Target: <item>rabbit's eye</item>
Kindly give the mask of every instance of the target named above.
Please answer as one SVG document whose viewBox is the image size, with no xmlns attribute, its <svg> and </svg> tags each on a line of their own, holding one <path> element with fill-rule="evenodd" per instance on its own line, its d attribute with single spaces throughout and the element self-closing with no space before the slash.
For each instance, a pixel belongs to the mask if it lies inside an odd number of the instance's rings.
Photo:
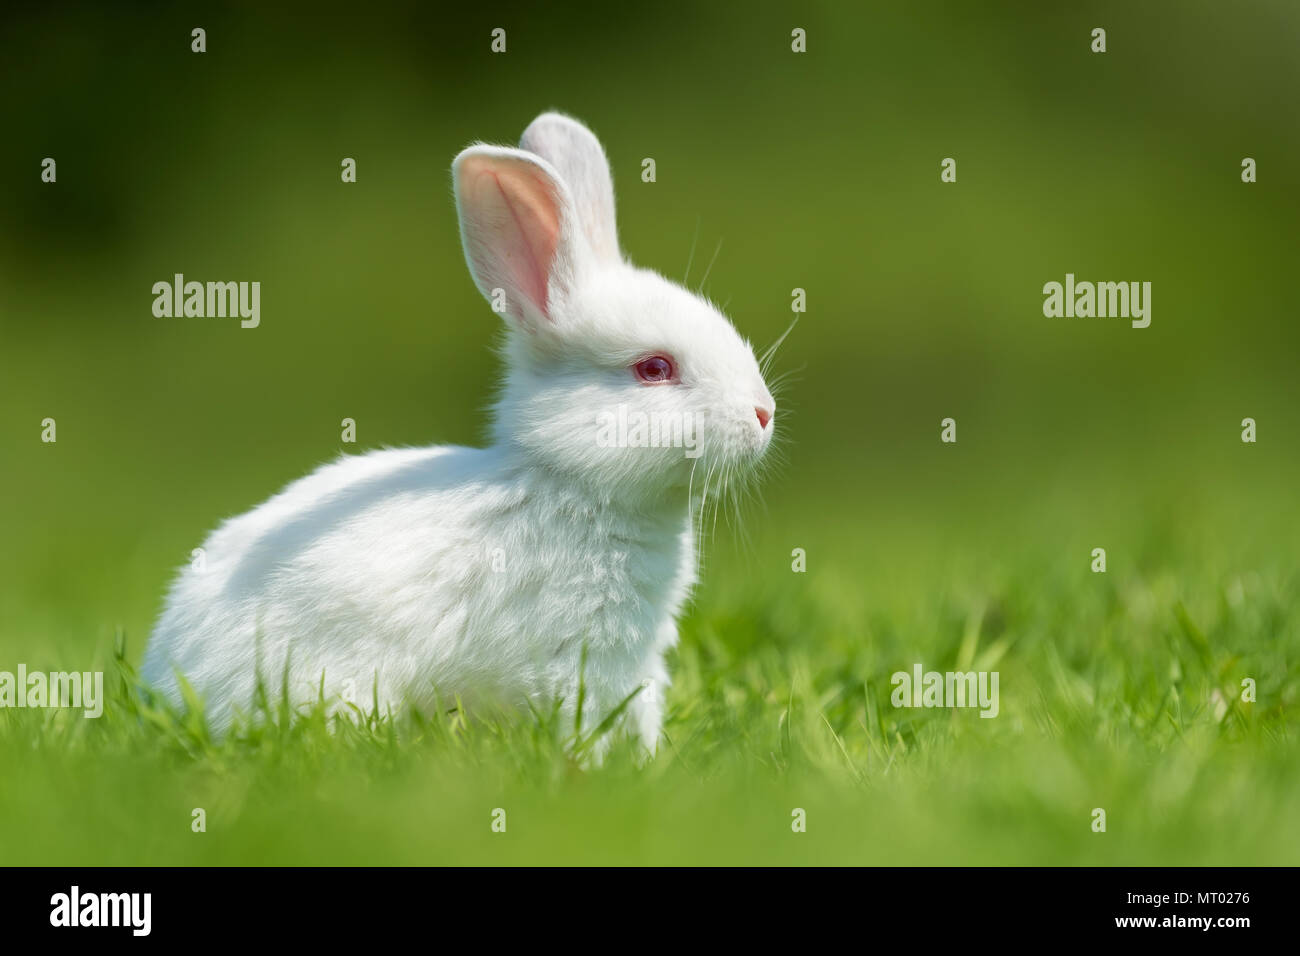
<svg viewBox="0 0 1300 956">
<path fill-rule="evenodd" d="M 642 381 L 649 384 L 669 383 L 675 380 L 676 373 L 673 363 L 669 358 L 655 354 L 638 362 L 633 367 L 638 378 Z"/>
</svg>

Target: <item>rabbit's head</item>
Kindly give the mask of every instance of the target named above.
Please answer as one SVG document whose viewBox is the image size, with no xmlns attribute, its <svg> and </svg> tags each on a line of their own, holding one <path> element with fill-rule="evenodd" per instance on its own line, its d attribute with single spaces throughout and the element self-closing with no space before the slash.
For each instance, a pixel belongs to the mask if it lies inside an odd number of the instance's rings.
<svg viewBox="0 0 1300 956">
<path fill-rule="evenodd" d="M 625 263 L 618 246 L 612 178 L 601 144 L 585 126 L 565 116 L 547 112 L 527 127 L 518 149 L 477 144 L 458 154 L 452 168 L 464 253 L 476 285 L 509 327 L 505 348 L 508 372 L 496 413 L 496 438 L 549 470 L 607 491 L 611 495 L 672 493 L 749 473 L 766 451 L 774 430 L 774 402 L 751 348 L 722 313 L 705 300 L 657 274 Z"/>
</svg>

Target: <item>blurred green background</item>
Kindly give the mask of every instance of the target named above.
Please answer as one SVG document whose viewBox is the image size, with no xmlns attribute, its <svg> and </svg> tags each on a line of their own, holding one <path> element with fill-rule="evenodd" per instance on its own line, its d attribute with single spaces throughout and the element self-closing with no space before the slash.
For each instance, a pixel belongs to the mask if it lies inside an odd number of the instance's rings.
<svg viewBox="0 0 1300 956">
<path fill-rule="evenodd" d="M 782 349 L 775 370 L 802 369 L 777 413 L 786 465 L 763 486 L 763 503 L 713 540 L 696 604 L 686 622 L 675 714 L 688 723 L 693 697 L 726 704 L 720 683 L 750 671 L 762 734 L 775 734 L 796 684 L 827 713 L 850 754 L 878 727 L 826 688 L 887 688 L 891 671 L 956 662 L 972 619 L 981 648 L 1004 637 L 1003 721 L 964 721 L 965 734 L 1053 734 L 1062 673 L 1121 675 L 1116 722 L 1179 685 L 1180 606 L 1208 644 L 1187 706 L 1203 709 L 1209 689 L 1255 675 L 1272 724 L 1247 726 L 1202 763 L 1227 760 L 1231 785 L 1272 801 L 1252 817 L 1227 791 L 1205 797 L 1205 819 L 1258 826 L 1254 860 L 1296 859 L 1296 775 L 1284 773 L 1252 788 L 1241 774 L 1293 761 L 1298 658 L 1296 229 L 1300 221 L 1300 6 L 1278 2 L 769 4 L 397 6 L 205 7 L 123 4 L 8 10 L 0 24 L 0 103 L 0 669 L 104 667 L 119 630 L 137 660 L 172 573 L 212 527 L 340 452 L 340 419 L 356 419 L 359 451 L 384 445 L 481 442 L 498 364 L 489 349 L 499 329 L 469 279 L 460 251 L 447 167 L 471 140 L 512 143 L 537 112 L 561 108 L 593 127 L 613 162 L 622 245 L 633 261 L 696 284 L 720 244 L 705 290 L 761 350 L 789 324 L 791 289 L 807 289 L 808 311 Z M 1017 841 L 989 837 L 1024 800 L 1071 818 L 1078 812 L 1034 791 L 1035 768 L 1054 766 L 1012 743 L 989 758 L 955 748 L 950 764 L 965 783 L 990 773 L 1016 794 L 976 792 L 937 845 L 904 822 L 893 832 L 897 861 L 969 843 L 977 858 L 1015 860 Z M 1133 330 L 1125 320 L 1044 318 L 1041 287 L 1070 271 L 1079 279 L 1152 282 L 1152 326 Z M 262 322 L 153 317 L 151 284 L 179 272 L 195 280 L 260 280 Z M 12 778 L 1 784 L 35 846 L 58 785 L 18 793 Z M 1178 858 L 1191 824 L 1153 838 L 1150 861 Z M 1104 756 L 1109 718 L 1097 717 L 1080 734 Z M 293 842 L 231 858 L 301 859 Z M 1115 773 L 1145 796 L 1151 782 L 1124 762 Z M 622 831 L 641 849 L 652 824 L 639 817 Z M 1108 549 L 1108 575 L 1088 574 L 1091 548 Z M 1151 730 L 1135 738 L 1163 749 L 1182 737 Z M 940 444 L 939 421 L 957 419 L 958 444 Z M 791 28 L 807 29 L 808 53 L 790 52 Z M 1109 51 L 1090 53 L 1090 30 L 1105 27 Z M 358 183 L 340 183 L 342 158 L 357 159 Z M 793 547 L 808 550 L 807 574 L 790 573 Z M 492 28 L 507 29 L 507 53 L 489 52 Z M 57 445 L 39 441 L 44 417 L 57 419 Z M 207 29 L 207 53 L 189 52 L 194 26 Z M 957 183 L 940 183 L 942 158 L 957 159 Z M 1258 421 L 1259 443 L 1240 442 L 1245 416 Z M 45 156 L 57 159 L 57 184 L 39 181 Z M 1246 156 L 1258 160 L 1258 183 L 1239 180 Z M 642 158 L 656 159 L 658 182 L 640 182 Z M 432 858 L 462 858 L 439 843 Z"/>
</svg>

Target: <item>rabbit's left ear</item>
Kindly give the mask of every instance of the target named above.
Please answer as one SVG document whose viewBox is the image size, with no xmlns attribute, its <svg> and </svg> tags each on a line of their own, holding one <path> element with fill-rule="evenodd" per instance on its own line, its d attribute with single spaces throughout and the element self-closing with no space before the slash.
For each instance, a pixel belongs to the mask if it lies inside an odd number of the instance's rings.
<svg viewBox="0 0 1300 956">
<path fill-rule="evenodd" d="M 620 258 L 616 227 L 613 183 L 607 158 L 596 136 L 583 124 L 559 113 L 549 112 L 537 117 L 524 132 L 520 142 L 520 148 L 542 157 L 559 173 L 573 199 L 575 217 L 595 260 L 599 262 L 617 262 Z"/>
<path fill-rule="evenodd" d="M 551 324 L 557 295 L 563 296 L 586 270 L 590 254 L 577 231 L 572 199 L 557 171 L 537 155 L 520 150 L 476 144 L 459 153 L 453 164 L 453 180 L 465 256 L 471 273 L 482 294 L 499 310 L 499 303 L 523 327 L 535 332 Z"/>
</svg>

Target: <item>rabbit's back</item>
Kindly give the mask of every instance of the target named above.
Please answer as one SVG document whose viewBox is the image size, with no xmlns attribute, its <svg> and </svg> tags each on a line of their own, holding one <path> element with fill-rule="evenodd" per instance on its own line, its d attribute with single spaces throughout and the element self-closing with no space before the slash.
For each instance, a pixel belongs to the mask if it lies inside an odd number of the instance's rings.
<svg viewBox="0 0 1300 956">
<path fill-rule="evenodd" d="M 319 695 L 368 707 L 376 693 L 382 705 L 402 701 L 423 707 L 454 698 L 544 701 L 571 694 L 585 644 L 590 676 L 624 689 L 658 668 L 657 657 L 676 636 L 671 624 L 693 581 L 694 561 L 689 524 L 611 512 L 562 481 L 549 482 L 494 450 L 438 447 L 375 452 L 325 465 L 250 512 L 225 523 L 205 542 L 203 562 L 181 571 L 154 634 L 142 674 L 148 683 L 179 699 L 174 673 L 179 670 L 208 703 L 215 725 L 226 723 L 232 706 L 248 706 L 259 673 L 274 694 L 287 674 L 292 699 L 299 704 Z"/>
<path fill-rule="evenodd" d="M 393 685 L 415 677 L 413 662 L 428 663 L 430 643 L 455 626 L 455 591 L 475 569 L 465 554 L 478 526 L 506 504 L 511 490 L 483 477 L 489 452 L 459 447 L 387 450 L 342 458 L 295 482 L 257 508 L 223 523 L 204 543 L 201 555 L 178 575 L 151 640 L 142 671 L 143 680 L 178 701 L 177 670 L 211 703 L 214 718 L 221 723 L 226 702 L 248 704 L 259 673 L 272 689 L 278 688 L 287 668 L 296 699 L 305 697 L 325 673 L 327 693 L 369 703 L 375 674 Z M 408 645 L 419 638 L 421 654 Z"/>
</svg>

